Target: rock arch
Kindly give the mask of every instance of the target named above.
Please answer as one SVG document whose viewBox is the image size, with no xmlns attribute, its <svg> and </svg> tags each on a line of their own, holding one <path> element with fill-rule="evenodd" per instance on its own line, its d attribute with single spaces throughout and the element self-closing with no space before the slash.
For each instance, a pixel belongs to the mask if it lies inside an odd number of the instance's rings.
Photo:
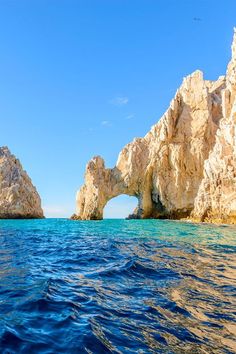
<svg viewBox="0 0 236 354">
<path fill-rule="evenodd" d="M 122 194 L 120 195 L 115 197 L 109 200 L 106 204 L 103 210 L 103 218 L 106 219 L 129 219 L 131 215 L 133 215 L 134 211 L 138 205 L 138 200 L 136 196 L 130 196 L 126 194 Z"/>
<path fill-rule="evenodd" d="M 216 82 L 205 81 L 202 72 L 198 70 L 186 77 L 171 103 L 169 108 L 159 122 L 151 128 L 150 132 L 143 138 L 137 138 L 126 146 L 120 153 L 115 167 L 111 169 L 105 167 L 104 161 L 100 156 L 95 157 L 86 165 L 85 182 L 77 194 L 77 205 L 75 219 L 103 219 L 103 208 L 109 200 L 121 194 L 138 197 L 138 205 L 132 216 L 136 218 L 173 218 L 177 219 L 189 216 L 194 207 L 194 201 L 197 195 L 199 187 L 203 177 L 204 162 L 207 158 L 215 143 L 215 136 L 222 116 L 222 92 L 225 87 L 225 77 L 220 77 Z"/>
<path fill-rule="evenodd" d="M 136 139 L 133 143 L 129 144 L 121 153 L 116 166 L 111 169 L 105 167 L 104 160 L 99 156 L 94 157 L 86 166 L 85 183 L 78 192 L 76 197 L 77 205 L 76 213 L 77 217 L 83 220 L 98 220 L 103 218 L 103 210 L 108 201 L 118 196 L 123 194 L 136 197 L 138 201 L 138 205 L 134 212 L 133 217 L 138 218 L 145 218 L 149 217 L 152 209 L 152 204 L 150 191 L 147 184 L 144 189 L 144 183 L 143 174 L 146 174 L 147 163 L 148 159 L 141 160 L 145 154 L 145 149 L 147 149 L 147 145 L 140 139 Z M 138 164 L 139 169 L 136 168 Z"/>
</svg>

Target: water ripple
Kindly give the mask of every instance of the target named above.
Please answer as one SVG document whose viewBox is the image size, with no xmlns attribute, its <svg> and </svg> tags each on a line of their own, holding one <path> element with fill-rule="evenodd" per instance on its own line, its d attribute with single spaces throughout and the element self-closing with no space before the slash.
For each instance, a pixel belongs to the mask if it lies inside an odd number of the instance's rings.
<svg viewBox="0 0 236 354">
<path fill-rule="evenodd" d="M 77 222 L 61 219 L 55 220 L 0 220 L 0 353 L 167 353 L 236 353 L 236 265 L 235 256 L 236 250 L 235 227 L 220 226 L 189 224 L 168 221 L 148 220 L 109 220 L 98 222 Z"/>
</svg>

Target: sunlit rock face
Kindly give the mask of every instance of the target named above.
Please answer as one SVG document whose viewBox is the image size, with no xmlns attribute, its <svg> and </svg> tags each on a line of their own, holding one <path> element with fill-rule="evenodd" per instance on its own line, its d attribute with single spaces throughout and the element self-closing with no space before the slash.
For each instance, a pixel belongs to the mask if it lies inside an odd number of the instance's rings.
<svg viewBox="0 0 236 354">
<path fill-rule="evenodd" d="M 236 33 L 235 31 L 232 47 L 232 58 L 228 66 L 226 76 L 226 86 L 222 91 L 222 117 L 219 128 L 216 135 L 216 142 L 209 156 L 204 165 L 204 177 L 200 185 L 199 191 L 196 199 L 193 213 L 193 217 L 208 221 L 219 222 L 236 223 Z"/>
<path fill-rule="evenodd" d="M 85 182 L 77 194 L 77 208 L 74 218 L 83 219 L 102 219 L 104 207 L 109 200 L 121 194 L 136 196 L 138 200 L 138 205 L 131 218 L 171 218 L 178 219 L 190 216 L 202 220 L 209 218 L 217 210 L 226 215 L 235 215 L 235 180 L 236 176 L 235 159 L 235 116 L 236 112 L 235 93 L 235 51 L 236 41 L 234 35 L 233 56 L 227 71 L 226 77 L 221 76 L 215 81 L 204 80 L 202 72 L 198 70 L 186 77 L 171 103 L 169 108 L 159 121 L 144 138 L 138 138 L 124 148 L 119 155 L 116 166 L 111 169 L 106 169 L 103 158 L 99 157 L 93 158 L 86 167 Z"/>
<path fill-rule="evenodd" d="M 18 159 L 13 155 L 12 155 L 7 147 L 1 147 L 0 150 L 0 218 L 43 218 L 43 211 L 41 207 L 41 201 L 36 189 L 32 184 L 31 180 L 27 174 L 23 169 Z"/>
</svg>

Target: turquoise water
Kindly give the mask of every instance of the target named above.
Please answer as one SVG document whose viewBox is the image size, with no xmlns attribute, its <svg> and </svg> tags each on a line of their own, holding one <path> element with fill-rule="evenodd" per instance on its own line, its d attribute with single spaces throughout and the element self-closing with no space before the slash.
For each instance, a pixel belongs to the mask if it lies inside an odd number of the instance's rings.
<svg viewBox="0 0 236 354">
<path fill-rule="evenodd" d="M 48 219 L 44 220 L 0 220 L 0 353 L 235 353 L 236 314 L 236 227 L 201 225 L 159 220 L 112 220 L 79 222 L 62 219 Z"/>
</svg>

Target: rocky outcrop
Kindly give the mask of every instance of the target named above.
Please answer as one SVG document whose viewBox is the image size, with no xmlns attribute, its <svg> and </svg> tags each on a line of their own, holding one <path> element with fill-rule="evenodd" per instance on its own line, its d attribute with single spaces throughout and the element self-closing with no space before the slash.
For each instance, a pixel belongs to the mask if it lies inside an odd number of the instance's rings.
<svg viewBox="0 0 236 354">
<path fill-rule="evenodd" d="M 235 79 L 235 47 L 236 40 L 234 36 L 233 57 L 229 65 L 226 77 L 222 76 L 216 81 L 204 80 L 202 72 L 198 70 L 184 79 L 182 84 L 164 115 L 145 137 L 136 139 L 125 147 L 119 155 L 116 166 L 111 169 L 106 168 L 102 157 L 95 157 L 86 166 L 85 183 L 77 194 L 77 209 L 74 218 L 83 219 L 102 219 L 104 207 L 109 200 L 121 194 L 126 194 L 137 197 L 138 205 L 131 217 L 140 218 L 171 218 L 178 219 L 189 216 L 203 220 L 208 217 L 214 210 L 218 210 L 219 202 L 223 206 L 225 215 L 229 215 L 235 207 Z M 217 193 L 215 185 L 220 186 Z M 224 203 L 226 194 L 228 203 Z M 218 172 L 219 168 L 224 171 Z"/>
<path fill-rule="evenodd" d="M 0 218 L 4 219 L 13 218 L 11 219 L 20 218 L 43 218 L 43 211 L 41 207 L 41 201 L 36 189 L 32 184 L 31 180 L 27 174 L 23 169 L 18 159 L 13 155 L 12 155 L 7 147 L 1 147 L 0 150 Z"/>
<path fill-rule="evenodd" d="M 216 142 L 213 149 L 204 165 L 204 177 L 201 183 L 195 203 L 192 215 L 196 220 L 202 221 L 219 222 L 236 223 L 236 33 L 235 31 L 232 49 L 232 58 L 228 66 L 226 76 L 226 87 L 222 91 L 222 117 L 219 128 L 216 135 Z"/>
</svg>

